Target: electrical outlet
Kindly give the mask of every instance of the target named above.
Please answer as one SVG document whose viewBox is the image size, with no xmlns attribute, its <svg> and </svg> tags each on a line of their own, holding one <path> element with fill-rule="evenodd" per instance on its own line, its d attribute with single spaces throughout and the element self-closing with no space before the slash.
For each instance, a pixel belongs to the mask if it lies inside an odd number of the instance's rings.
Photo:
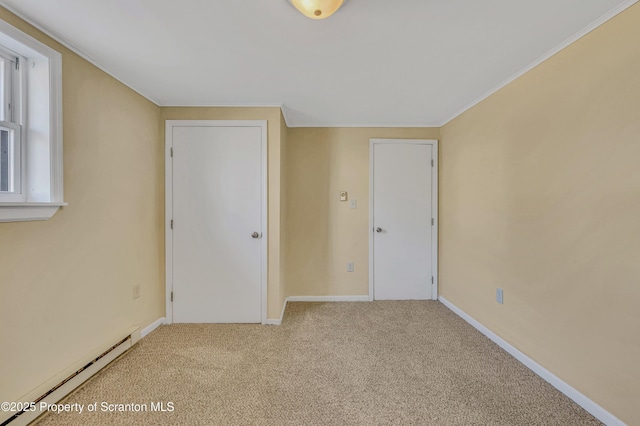
<svg viewBox="0 0 640 426">
<path fill-rule="evenodd" d="M 354 272 L 354 262 L 349 262 L 347 265 L 347 272 Z"/>
<path fill-rule="evenodd" d="M 134 285 L 133 288 L 133 299 L 136 299 L 140 297 L 140 285 Z"/>
<path fill-rule="evenodd" d="M 496 300 L 499 304 L 503 304 L 503 289 L 499 288 L 497 288 L 496 291 Z"/>
</svg>

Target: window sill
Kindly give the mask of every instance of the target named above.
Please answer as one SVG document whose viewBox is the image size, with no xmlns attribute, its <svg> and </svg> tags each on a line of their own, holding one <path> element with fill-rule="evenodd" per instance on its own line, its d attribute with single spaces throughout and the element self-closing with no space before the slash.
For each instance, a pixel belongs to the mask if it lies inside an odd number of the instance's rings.
<svg viewBox="0 0 640 426">
<path fill-rule="evenodd" d="M 44 202 L 38 203 L 20 202 L 16 203 L 6 202 L 0 202 L 0 222 L 36 221 L 47 220 L 51 218 L 58 210 L 61 207 L 67 206 L 69 203 L 59 202 Z"/>
</svg>

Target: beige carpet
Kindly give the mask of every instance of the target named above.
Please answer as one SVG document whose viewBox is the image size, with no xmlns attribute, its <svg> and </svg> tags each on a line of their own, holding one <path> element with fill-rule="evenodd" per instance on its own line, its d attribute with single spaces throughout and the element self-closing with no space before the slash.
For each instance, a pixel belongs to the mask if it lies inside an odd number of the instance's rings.
<svg viewBox="0 0 640 426">
<path fill-rule="evenodd" d="M 289 303 L 282 326 L 240 325 L 174 325 L 161 327 L 68 398 L 65 402 L 87 404 L 96 402 L 149 404 L 156 402 L 173 403 L 174 412 L 48 414 L 38 425 L 129 425 L 133 424 L 218 425 L 576 425 L 600 424 L 597 420 L 541 379 L 438 302 L 408 302 L 340 303 Z"/>
</svg>

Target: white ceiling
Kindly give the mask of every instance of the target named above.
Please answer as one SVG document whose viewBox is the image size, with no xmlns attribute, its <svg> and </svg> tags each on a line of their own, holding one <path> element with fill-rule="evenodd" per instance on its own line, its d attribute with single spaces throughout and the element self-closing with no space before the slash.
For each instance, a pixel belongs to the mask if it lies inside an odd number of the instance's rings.
<svg viewBox="0 0 640 426">
<path fill-rule="evenodd" d="M 4 5 L 48 32 L 126 84 L 160 105 L 282 105 L 289 126 L 416 126 L 442 125 L 570 39 L 638 0 L 349 0 L 341 10 L 327 20 L 314 21 L 303 16 L 285 0 L 0 0 Z"/>
</svg>

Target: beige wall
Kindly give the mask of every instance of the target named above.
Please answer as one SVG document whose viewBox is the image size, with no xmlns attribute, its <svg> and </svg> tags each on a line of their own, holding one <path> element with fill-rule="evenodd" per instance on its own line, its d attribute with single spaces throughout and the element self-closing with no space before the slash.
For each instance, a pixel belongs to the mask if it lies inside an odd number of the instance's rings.
<svg viewBox="0 0 640 426">
<path fill-rule="evenodd" d="M 287 296 L 364 295 L 368 295 L 369 161 L 369 138 L 439 139 L 439 130 L 434 128 L 290 128 L 288 132 L 287 165 L 287 256 L 286 260 Z M 348 198 L 357 200 L 357 210 L 349 209 L 349 202 L 339 202 L 339 191 L 348 191 Z M 345 272 L 348 261 L 355 261 L 355 272 Z"/>
<path fill-rule="evenodd" d="M 64 171 L 65 199 L 69 204 L 47 222 L 0 223 L 0 401 L 30 401 L 33 392 L 48 389 L 60 379 L 87 362 L 87 357 L 106 344 L 112 344 L 137 325 L 146 326 L 164 315 L 163 194 L 163 153 L 159 128 L 161 109 L 1 8 L 1 18 L 62 53 L 63 57 Z M 133 301 L 133 288 L 136 284 L 141 286 L 141 297 Z"/>
<path fill-rule="evenodd" d="M 284 297 L 281 288 L 280 269 L 281 261 L 280 257 L 281 223 L 280 212 L 281 174 L 282 170 L 281 165 L 281 133 L 286 132 L 286 128 L 281 129 L 282 116 L 280 107 L 162 107 L 161 112 L 161 119 L 163 124 L 167 120 L 267 120 L 268 124 L 268 259 L 268 304 L 267 315 L 270 320 L 280 318 Z"/>
<path fill-rule="evenodd" d="M 164 315 L 164 119 L 217 119 L 268 120 L 269 147 L 269 275 L 268 318 L 279 318 L 285 295 L 367 295 L 368 289 L 369 138 L 407 138 L 440 139 L 440 290 L 442 295 L 565 381 L 629 424 L 640 423 L 640 367 L 640 285 L 640 169 L 640 49 L 640 5 L 636 5 L 440 129 L 342 128 L 286 128 L 279 108 L 159 108 L 0 8 L 0 17 L 63 53 L 64 100 L 65 198 L 70 204 L 49 221 L 0 224 L 0 400 L 19 400 L 37 388 L 46 389 L 97 350 L 137 325 L 145 326 Z M 337 198 L 342 189 L 359 202 L 356 211 Z M 505 305 L 495 304 L 495 287 L 505 288 Z M 132 286 L 141 284 L 141 298 L 132 300 Z M 348 261 L 355 261 L 355 273 L 345 272 Z"/>
<path fill-rule="evenodd" d="M 440 212 L 440 294 L 536 361 L 628 424 L 640 424 L 640 195 L 640 5 L 635 5 L 442 128 Z M 495 303 L 495 288 L 504 288 L 504 306 Z"/>
</svg>

